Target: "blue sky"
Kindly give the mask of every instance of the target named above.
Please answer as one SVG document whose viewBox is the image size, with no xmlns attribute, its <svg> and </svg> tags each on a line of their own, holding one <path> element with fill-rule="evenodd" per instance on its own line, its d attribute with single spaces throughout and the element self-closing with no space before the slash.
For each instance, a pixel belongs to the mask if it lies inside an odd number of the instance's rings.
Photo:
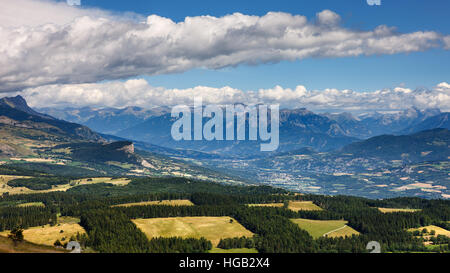
<svg viewBox="0 0 450 273">
<path fill-rule="evenodd" d="M 450 8 L 450 1 L 382 0 L 381 6 L 369 6 L 366 0 L 258 1 L 167 0 L 163 1 L 105 1 L 83 0 L 81 7 L 70 7 L 65 1 L 47 0 L 16 0 L 4 2 L 0 11 L 0 25 L 2 29 L 2 41 L 0 61 L 0 92 L 23 94 L 33 107 L 62 106 L 124 107 L 129 106 L 153 107 L 192 103 L 194 97 L 202 97 L 205 103 L 278 103 L 283 107 L 294 108 L 305 107 L 314 111 L 395 111 L 416 107 L 420 109 L 433 108 L 450 111 L 450 81 L 448 65 L 450 58 L 450 26 L 447 15 Z"/>
<path fill-rule="evenodd" d="M 450 58 L 450 26 L 447 13 L 450 9 L 450 1 L 382 0 L 381 6 L 369 6 L 366 0 L 310 0 L 247 1 L 179 0 L 153 1 L 124 0 L 118 1 L 81 0 L 82 6 L 72 7 L 62 0 L 17 0 L 4 2 L 0 11 L 0 25 L 2 29 L 2 42 L 0 60 L 0 92 L 23 94 L 32 105 L 37 107 L 65 105 L 107 107 L 141 106 L 145 107 L 190 104 L 195 97 L 202 97 L 206 103 L 278 103 L 287 108 L 307 107 L 312 110 L 340 109 L 344 111 L 364 111 L 369 110 L 396 111 L 411 107 L 450 110 L 450 81 L 448 65 Z"/>
<path fill-rule="evenodd" d="M 309 89 L 322 89 L 326 88 L 351 89 L 358 91 L 367 91 L 404 85 L 411 88 L 422 87 L 431 87 L 440 82 L 450 81 L 448 65 L 450 58 L 450 52 L 442 49 L 435 49 L 431 51 L 392 55 L 318 59 L 307 59 L 293 62 L 285 61 L 275 64 L 267 64 L 255 66 L 241 65 L 237 67 L 218 70 L 195 69 L 179 74 L 173 74 L 145 77 L 152 85 L 170 88 L 186 88 L 199 85 L 221 87 L 226 85 L 245 90 L 255 90 L 261 88 L 268 88 L 278 85 L 292 88 L 298 85 L 304 85 Z M 431 30 L 446 34 L 450 34 L 450 24 L 448 20 L 448 10 L 450 10 L 450 1 L 390 0 L 383 0 L 381 6 L 369 6 L 365 0 L 347 0 L 343 1 L 329 0 L 303 1 L 299 0 L 257 1 L 244 1 L 168 0 L 164 1 L 132 0 L 125 1 L 119 0 L 82 0 L 82 7 L 95 7 L 120 12 L 129 11 L 144 15 L 155 14 L 170 18 L 175 21 L 183 21 L 186 16 L 212 15 L 217 17 L 236 12 L 252 15 L 263 15 L 270 11 L 280 11 L 308 16 L 312 20 L 316 13 L 328 8 L 341 16 L 343 25 L 355 29 L 368 30 L 383 24 L 397 27 L 399 32 L 410 32 L 422 30 Z"/>
</svg>

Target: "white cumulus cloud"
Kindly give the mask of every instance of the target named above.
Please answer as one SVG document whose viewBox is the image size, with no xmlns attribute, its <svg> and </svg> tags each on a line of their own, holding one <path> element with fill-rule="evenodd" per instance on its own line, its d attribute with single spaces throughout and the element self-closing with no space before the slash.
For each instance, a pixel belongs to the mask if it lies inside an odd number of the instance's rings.
<svg viewBox="0 0 450 273">
<path fill-rule="evenodd" d="M 298 86 L 294 89 L 286 88 L 279 86 L 269 89 L 262 89 L 255 91 L 245 91 L 230 87 L 217 88 L 204 86 L 200 86 L 184 89 L 168 89 L 161 87 L 153 87 L 145 79 L 135 79 L 126 81 L 114 81 L 105 83 L 52 85 L 29 88 L 18 94 L 25 97 L 31 106 L 40 108 L 45 107 L 60 107 L 69 106 L 82 107 L 86 106 L 97 107 L 115 107 L 120 108 L 128 106 L 139 106 L 145 108 L 151 108 L 157 106 L 172 106 L 181 104 L 192 105 L 194 98 L 201 97 L 206 104 L 230 104 L 237 103 L 254 104 L 258 103 L 273 104 L 279 104 L 284 108 L 306 108 L 317 111 L 325 111 L 334 110 L 356 112 L 404 110 L 413 106 L 420 109 L 431 108 L 439 108 L 443 111 L 450 111 L 450 84 L 443 82 L 430 89 L 410 89 L 403 87 L 365 92 L 358 92 L 350 90 L 327 89 L 323 90 L 309 90 L 304 86 Z"/>
<path fill-rule="evenodd" d="M 309 22 L 305 16 L 276 12 L 270 12 L 263 16 L 253 16 L 236 13 L 221 17 L 205 16 L 188 17 L 179 23 L 157 15 L 151 15 L 142 21 L 124 20 L 127 16 L 122 15 L 118 16 L 99 10 L 83 9 L 49 1 L 27 0 L 15 0 L 2 3 L 0 14 L 0 92 L 14 92 L 30 87 L 52 84 L 91 83 L 106 80 L 122 79 L 142 75 L 150 75 L 181 72 L 194 68 L 215 69 L 243 64 L 256 64 L 319 57 L 341 57 L 380 54 L 408 53 L 448 45 L 448 39 L 441 34 L 431 31 L 420 31 L 408 33 L 398 33 L 394 28 L 383 26 L 367 31 L 354 30 L 340 25 L 340 16 L 332 11 L 326 10 L 317 14 L 317 19 Z"/>
</svg>

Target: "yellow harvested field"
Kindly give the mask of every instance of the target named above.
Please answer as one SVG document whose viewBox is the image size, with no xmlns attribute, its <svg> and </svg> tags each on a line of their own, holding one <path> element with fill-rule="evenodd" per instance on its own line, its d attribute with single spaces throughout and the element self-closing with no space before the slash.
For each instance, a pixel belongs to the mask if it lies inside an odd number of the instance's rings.
<svg viewBox="0 0 450 273">
<path fill-rule="evenodd" d="M 423 231 L 421 230 L 426 229 L 428 232 L 429 233 L 433 230 L 435 231 L 435 235 L 433 236 L 443 235 L 449 237 L 450 237 L 450 231 L 447 230 L 437 226 L 431 225 L 427 226 L 418 228 L 408 229 L 408 231 L 412 232 L 417 230 L 419 231 Z M 428 237 L 430 237 L 429 235 Z"/>
<path fill-rule="evenodd" d="M 409 212 L 411 213 L 421 211 L 420 209 L 406 209 L 390 208 L 377 208 L 383 213 L 387 213 L 404 212 Z"/>
<path fill-rule="evenodd" d="M 138 219 L 132 220 L 136 225 L 140 229 L 145 233 L 148 238 L 167 237 L 198 238 L 204 237 L 212 242 L 213 246 L 217 246 L 221 239 L 246 236 L 247 237 L 253 237 L 253 233 L 247 230 L 235 220 L 229 217 L 178 217 L 176 218 L 165 218 L 143 219 Z"/>
<path fill-rule="evenodd" d="M 55 159 L 45 158 L 10 158 L 10 160 L 15 161 L 22 161 L 36 163 L 56 163 Z"/>
<path fill-rule="evenodd" d="M 266 204 L 248 204 L 248 206 L 253 207 L 282 207 L 285 205 L 282 203 L 268 203 Z"/>
<path fill-rule="evenodd" d="M 74 186 L 68 184 L 62 185 L 58 185 L 48 190 L 32 190 L 25 187 L 11 187 L 7 185 L 8 182 L 14 179 L 23 178 L 30 178 L 32 177 L 20 176 L 0 175 L 0 195 L 6 192 L 8 192 L 10 195 L 21 194 L 43 193 L 59 191 L 66 191 Z"/>
<path fill-rule="evenodd" d="M 30 192 L 32 191 L 27 188 L 23 187 L 11 187 L 7 185 L 8 182 L 15 179 L 24 178 L 29 178 L 31 177 L 23 176 L 4 175 L 0 175 L 0 195 L 6 192 L 7 192 L 10 194 L 20 194 Z"/>
<path fill-rule="evenodd" d="M 222 254 L 255 254 L 259 252 L 257 250 L 253 248 L 251 249 L 247 248 L 233 249 L 227 249 L 213 248 L 207 253 Z"/>
<path fill-rule="evenodd" d="M 344 227 L 334 231 L 327 234 L 325 235 L 328 237 L 336 238 L 337 237 L 346 237 L 346 236 L 350 237 L 353 235 L 359 235 L 360 233 L 352 228 L 346 225 Z"/>
<path fill-rule="evenodd" d="M 350 236 L 354 234 L 356 235 L 360 233 L 352 228 L 347 226 L 348 221 L 342 220 L 321 220 L 299 219 L 291 219 L 291 221 L 298 225 L 302 229 L 306 230 L 312 237 L 317 238 L 324 236 L 333 237 L 341 237 Z"/>
<path fill-rule="evenodd" d="M 321 210 L 323 209 L 316 205 L 311 201 L 289 201 L 288 208 L 289 209 L 296 212 L 299 211 L 316 211 Z M 265 204 L 248 204 L 248 206 L 253 207 L 284 207 L 284 203 L 269 203 Z"/>
<path fill-rule="evenodd" d="M 288 209 L 295 211 L 318 211 L 323 209 L 316 205 L 311 201 L 291 201 L 290 203 L 289 201 Z"/>
<path fill-rule="evenodd" d="M 75 186 L 81 185 L 85 185 L 101 183 L 106 183 L 118 186 L 123 186 L 128 185 L 131 181 L 130 179 L 126 178 L 119 178 L 115 179 L 108 177 L 101 177 L 97 178 L 88 178 L 71 181 L 73 182 L 71 183 L 77 185 Z"/>
<path fill-rule="evenodd" d="M 25 241 L 21 242 L 14 242 L 10 239 L 2 236 L 0 236 L 0 253 L 67 253 L 67 251 L 63 249 L 58 249 L 53 247 L 47 246 L 38 245 L 28 242 Z"/>
<path fill-rule="evenodd" d="M 54 226 L 47 225 L 38 227 L 34 227 L 23 230 L 24 240 L 35 244 L 42 245 L 53 246 L 54 242 L 59 239 L 63 243 L 68 242 L 71 236 L 76 236 L 77 233 L 83 234 L 85 231 L 78 223 L 80 219 L 69 217 L 58 217 L 58 224 Z M 0 232 L 1 236 L 7 237 L 10 231 Z"/>
<path fill-rule="evenodd" d="M 44 203 L 40 202 L 31 202 L 29 203 L 23 203 L 18 205 L 18 207 L 30 207 L 32 206 L 45 207 Z"/>
<path fill-rule="evenodd" d="M 163 200 L 159 201 L 150 201 L 142 202 L 130 203 L 115 205 L 111 207 L 123 207 L 142 206 L 152 206 L 156 205 L 173 206 L 194 206 L 194 204 L 189 200 Z"/>
</svg>

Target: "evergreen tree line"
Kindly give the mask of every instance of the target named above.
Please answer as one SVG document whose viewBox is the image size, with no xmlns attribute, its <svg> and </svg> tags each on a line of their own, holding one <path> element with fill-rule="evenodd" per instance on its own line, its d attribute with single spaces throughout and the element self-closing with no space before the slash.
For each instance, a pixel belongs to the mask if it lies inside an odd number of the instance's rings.
<svg viewBox="0 0 450 273">
<path fill-rule="evenodd" d="M 32 206 L 28 207 L 6 207 L 0 208 L 0 231 L 11 230 L 15 228 L 25 228 L 45 225 L 48 224 L 56 224 L 56 214 L 54 210 L 55 209 L 43 207 Z"/>
<path fill-rule="evenodd" d="M 189 238 L 184 239 L 179 237 L 165 238 L 159 237 L 161 238 L 154 238 L 149 241 L 149 252 L 154 253 L 205 253 L 212 249 L 212 242 L 202 237 L 201 239 Z"/>
<path fill-rule="evenodd" d="M 175 193 L 169 192 L 143 193 L 130 195 L 108 196 L 101 196 L 91 193 L 49 192 L 51 193 L 24 194 L 12 195 L 0 197 L 0 207 L 3 205 L 36 202 L 41 202 L 46 205 L 61 206 L 79 205 L 81 203 L 101 203 L 108 206 L 130 203 L 152 201 L 188 199 L 197 205 L 226 205 L 270 203 L 281 203 L 288 200 L 294 200 L 294 195 L 262 194 L 250 195 L 252 194 L 240 194 L 236 195 L 228 194 L 206 193 Z"/>
<path fill-rule="evenodd" d="M 255 241 L 255 248 L 261 253 L 311 253 L 316 252 L 315 244 L 310 234 L 306 231 L 301 229 L 288 218 L 281 215 L 283 211 L 288 211 L 285 209 L 279 209 L 259 207 L 242 207 L 238 210 L 236 210 L 233 216 L 236 220 L 249 230 L 256 234 Z"/>
<path fill-rule="evenodd" d="M 103 183 L 79 186 L 72 188 L 67 191 L 68 193 L 87 194 L 108 197 L 130 195 L 136 195 L 150 193 L 161 193 L 165 192 L 185 194 L 200 193 L 212 193 L 232 195 L 257 195 L 262 194 L 266 195 L 275 194 L 284 194 L 289 193 L 285 190 L 266 186 L 234 186 L 217 183 L 209 183 L 207 182 L 184 178 L 151 178 L 147 177 L 143 178 L 139 178 L 133 177 L 128 185 L 121 187 L 113 187 L 109 184 Z"/>
<path fill-rule="evenodd" d="M 69 184 L 72 179 L 67 177 L 34 177 L 32 178 L 20 178 L 11 180 L 7 182 L 7 185 L 13 187 L 25 187 L 32 190 L 47 190 L 52 188 L 52 186 L 67 184 Z"/>
<path fill-rule="evenodd" d="M 229 249 L 248 248 L 254 248 L 255 244 L 253 238 L 249 238 L 244 236 L 242 237 L 229 238 L 221 239 L 218 245 L 218 248 L 225 249 Z"/>
<path fill-rule="evenodd" d="M 220 205 L 243 204 L 254 204 L 277 203 L 283 203 L 283 202 L 296 199 L 295 195 L 279 194 L 226 194 L 198 192 L 199 193 L 194 193 L 190 196 L 190 200 L 197 205 Z"/>
<path fill-rule="evenodd" d="M 158 218 L 177 217 L 200 216 L 229 216 L 234 218 L 247 229 L 256 234 L 255 245 L 259 252 L 264 253 L 274 253 L 278 252 L 285 253 L 301 253 L 314 252 L 317 250 L 312 238 L 306 231 L 301 229 L 288 218 L 298 218 L 298 214 L 292 211 L 281 208 L 268 208 L 250 207 L 237 205 L 227 206 L 217 206 L 207 205 L 205 206 L 146 206 L 124 207 L 118 207 L 111 209 L 124 214 L 131 219 L 138 218 Z"/>
</svg>

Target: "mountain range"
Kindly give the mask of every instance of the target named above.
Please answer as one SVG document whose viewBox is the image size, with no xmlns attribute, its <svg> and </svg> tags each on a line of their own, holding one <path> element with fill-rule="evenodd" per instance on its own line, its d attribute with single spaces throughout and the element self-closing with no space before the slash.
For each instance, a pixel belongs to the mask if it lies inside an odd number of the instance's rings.
<svg viewBox="0 0 450 273">
<path fill-rule="evenodd" d="M 428 109 L 422 110 L 411 108 L 400 112 L 392 113 L 382 113 L 376 112 L 355 116 L 349 113 L 332 114 L 328 113 L 315 113 L 304 109 L 280 110 L 280 146 L 277 152 L 287 152 L 309 147 L 322 152 L 336 150 L 356 141 L 384 134 L 409 134 L 433 128 L 450 128 L 448 113 L 441 113 L 439 109 Z M 171 136 L 171 127 L 175 119 L 171 117 L 169 108 L 162 107 L 146 110 L 138 107 L 94 109 L 85 107 L 80 109 L 72 108 L 67 109 L 45 108 L 38 110 L 47 114 L 85 125 L 96 131 L 121 137 L 127 139 L 177 150 L 181 149 L 213 154 L 217 156 L 242 158 L 267 156 L 259 152 L 259 142 L 241 141 L 174 141 Z"/>
<path fill-rule="evenodd" d="M 53 117 L 48 113 L 63 113 L 58 110 L 47 109 L 45 114 L 30 108 L 21 96 L 12 98 L 0 99 L 0 158 L 3 168 L 18 168 L 33 171 L 45 170 L 59 175 L 160 176 L 182 176 L 227 183 L 259 183 L 299 191 L 326 194 L 345 194 L 378 198 L 401 196 L 420 196 L 438 198 L 450 198 L 449 186 L 450 132 L 448 128 L 448 114 L 432 109 L 427 110 L 409 109 L 403 112 L 383 114 L 378 113 L 356 116 L 347 113 L 337 114 L 318 114 L 304 109 L 280 110 L 280 150 L 258 157 L 259 147 L 256 142 L 174 142 L 170 135 L 170 126 L 174 120 L 165 108 L 149 110 L 136 108 L 97 110 L 91 109 L 85 111 L 70 109 L 70 116 L 75 117 L 74 112 L 85 123 L 114 123 L 116 127 L 137 123 L 127 129 L 116 131 L 115 135 L 99 133 L 86 126 Z M 386 133 L 361 139 L 381 130 Z"/>
<path fill-rule="evenodd" d="M 120 109 L 114 108 L 101 108 L 99 109 L 91 107 L 73 108 L 74 107 L 62 108 L 50 108 L 39 108 L 38 111 L 60 119 L 69 121 L 85 125 L 94 130 L 106 134 L 111 134 L 113 135 L 122 130 L 144 122 L 148 118 L 171 112 L 169 108 L 161 107 L 156 107 L 148 110 L 140 107 L 128 107 Z"/>
</svg>

